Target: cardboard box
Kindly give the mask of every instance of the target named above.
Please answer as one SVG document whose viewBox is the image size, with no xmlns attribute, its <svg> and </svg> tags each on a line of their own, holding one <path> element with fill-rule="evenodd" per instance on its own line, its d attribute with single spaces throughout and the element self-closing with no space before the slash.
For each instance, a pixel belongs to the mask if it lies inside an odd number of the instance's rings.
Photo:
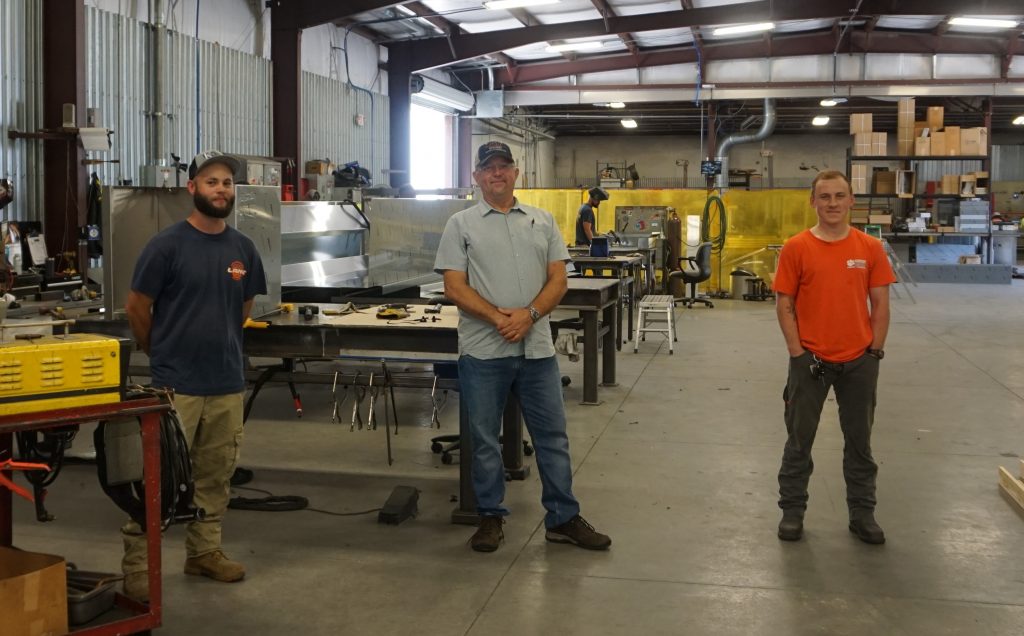
<svg viewBox="0 0 1024 636">
<path fill-rule="evenodd" d="M 872 154 L 875 156 L 883 156 L 887 155 L 887 150 L 888 144 L 887 133 L 883 132 L 872 132 Z"/>
<path fill-rule="evenodd" d="M 0 546 L 0 623 L 3 633 L 33 636 L 58 636 L 68 633 L 68 621 L 66 567 L 64 559 L 57 556 L 16 550 Z"/>
<path fill-rule="evenodd" d="M 918 137 L 914 139 L 914 156 L 929 156 L 931 153 L 931 139 L 928 137 Z"/>
<path fill-rule="evenodd" d="M 975 193 L 978 195 L 986 195 L 989 191 L 989 183 L 990 179 L 988 171 L 976 171 L 973 173 L 976 182 Z"/>
<path fill-rule="evenodd" d="M 852 164 L 851 167 L 850 178 L 851 186 L 853 194 L 867 194 L 867 165 L 863 164 Z"/>
<path fill-rule="evenodd" d="M 853 135 L 859 133 L 868 133 L 872 132 L 873 121 L 873 115 L 870 113 L 852 113 L 850 116 L 850 134 Z"/>
<path fill-rule="evenodd" d="M 941 183 L 941 194 L 948 195 L 955 195 L 959 194 L 959 175 L 953 174 L 955 175 L 943 175 Z"/>
<path fill-rule="evenodd" d="M 873 156 L 872 147 L 873 133 L 869 132 L 861 132 L 853 135 L 853 156 Z"/>
<path fill-rule="evenodd" d="M 884 170 L 873 172 L 872 182 L 872 192 L 876 194 L 885 195 L 892 195 L 896 194 L 895 186 L 896 184 L 896 173 L 892 171 Z"/>
<path fill-rule="evenodd" d="M 304 174 L 321 175 L 330 175 L 334 168 L 334 164 L 324 160 L 311 160 L 306 162 Z"/>
<path fill-rule="evenodd" d="M 943 127 L 944 112 L 944 108 L 940 106 L 932 106 L 927 109 L 926 119 L 928 128 L 934 132 L 941 131 Z"/>
<path fill-rule="evenodd" d="M 927 122 L 923 121 L 914 121 L 914 137 L 924 137 L 929 136 L 930 131 Z"/>
<path fill-rule="evenodd" d="M 916 188 L 916 175 L 914 170 L 896 170 L 896 196 L 899 198 L 913 198 Z"/>
<path fill-rule="evenodd" d="M 981 264 L 981 259 L 980 255 L 960 255 L 959 258 L 959 264 L 963 265 L 970 264 Z"/>
<path fill-rule="evenodd" d="M 870 214 L 868 220 L 869 224 L 886 225 L 891 225 L 892 221 L 892 214 Z"/>
<path fill-rule="evenodd" d="M 981 127 L 975 128 L 962 128 L 960 132 L 961 141 L 960 148 L 960 154 L 967 156 L 980 156 L 987 155 L 988 139 L 988 132 L 987 128 Z"/>
<path fill-rule="evenodd" d="M 944 154 L 948 156 L 954 156 L 960 154 L 961 142 L 961 128 L 958 126 L 946 126 L 944 129 L 946 151 Z"/>
<path fill-rule="evenodd" d="M 933 156 L 946 156 L 946 144 L 947 138 L 945 132 L 933 132 L 931 135 L 931 145 L 930 154 Z"/>
<path fill-rule="evenodd" d="M 960 175 L 959 180 L 959 194 L 961 198 L 973 198 L 976 194 L 976 180 L 973 174 L 967 174 L 965 175 Z"/>
<path fill-rule="evenodd" d="M 900 98 L 898 102 L 898 127 L 910 127 L 912 128 L 915 116 L 915 99 L 911 97 L 912 98 Z"/>
</svg>

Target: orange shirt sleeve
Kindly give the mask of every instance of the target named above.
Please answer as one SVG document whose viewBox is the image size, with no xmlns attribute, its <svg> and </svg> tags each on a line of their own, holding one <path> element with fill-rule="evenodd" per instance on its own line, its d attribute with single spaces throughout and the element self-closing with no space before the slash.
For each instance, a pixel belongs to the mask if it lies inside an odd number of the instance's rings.
<svg viewBox="0 0 1024 636">
<path fill-rule="evenodd" d="M 872 250 L 873 256 L 871 266 L 869 282 L 869 287 L 882 287 L 896 282 L 896 278 L 887 255 L 881 241 L 876 240 Z"/>
</svg>

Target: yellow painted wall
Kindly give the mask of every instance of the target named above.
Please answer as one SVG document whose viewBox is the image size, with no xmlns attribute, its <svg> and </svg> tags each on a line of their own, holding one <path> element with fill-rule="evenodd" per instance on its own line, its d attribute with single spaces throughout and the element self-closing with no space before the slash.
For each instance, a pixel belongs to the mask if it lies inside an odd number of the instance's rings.
<svg viewBox="0 0 1024 636">
<path fill-rule="evenodd" d="M 715 255 L 712 260 L 713 272 L 706 289 L 718 289 L 718 264 L 724 264 L 720 285 L 728 291 L 730 283 L 729 273 L 740 266 L 766 278 L 774 266 L 772 253 L 764 252 L 726 266 L 731 261 L 771 244 L 781 244 L 789 237 L 813 225 L 817 219 L 810 203 L 808 190 L 797 190 L 768 190 L 758 191 L 728 190 L 723 198 L 727 214 L 726 241 L 721 260 Z M 645 190 L 609 190 L 610 199 L 600 205 L 597 215 L 597 231 L 604 232 L 613 229 L 614 211 L 617 206 L 673 206 L 681 217 L 702 215 L 707 196 L 703 190 L 665 189 Z M 517 198 L 524 203 L 552 212 L 568 245 L 575 241 L 575 222 L 578 209 L 587 199 L 586 189 L 522 189 L 516 191 Z M 711 209 L 711 236 L 720 235 L 717 209 Z"/>
</svg>

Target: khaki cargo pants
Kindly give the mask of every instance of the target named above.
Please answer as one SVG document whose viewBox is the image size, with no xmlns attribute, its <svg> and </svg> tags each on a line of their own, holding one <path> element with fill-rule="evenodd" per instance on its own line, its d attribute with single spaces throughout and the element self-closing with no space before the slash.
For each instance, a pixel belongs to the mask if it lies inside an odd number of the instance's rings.
<svg viewBox="0 0 1024 636">
<path fill-rule="evenodd" d="M 174 403 L 190 453 L 195 487 L 194 502 L 196 506 L 205 509 L 205 520 L 188 523 L 186 529 L 186 548 L 188 557 L 200 556 L 221 549 L 222 519 L 226 510 L 230 494 L 230 480 L 237 464 L 243 433 L 243 410 L 244 392 L 232 394 L 211 396 L 174 395 Z M 147 554 L 144 530 L 135 521 L 130 521 L 121 528 L 125 550 L 122 565 L 123 574 L 145 571 L 147 567 Z"/>
</svg>

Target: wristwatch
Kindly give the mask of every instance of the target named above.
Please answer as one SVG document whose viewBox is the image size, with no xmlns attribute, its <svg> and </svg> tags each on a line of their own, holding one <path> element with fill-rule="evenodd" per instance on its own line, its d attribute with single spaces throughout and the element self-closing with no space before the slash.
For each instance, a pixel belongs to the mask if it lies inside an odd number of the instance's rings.
<svg viewBox="0 0 1024 636">
<path fill-rule="evenodd" d="M 542 317 L 541 313 L 532 305 L 528 307 L 529 314 L 532 320 L 535 324 Z"/>
<path fill-rule="evenodd" d="M 880 349 L 869 349 L 865 352 L 869 355 L 876 358 L 876 359 L 880 360 L 884 358 L 884 350 Z"/>
</svg>

